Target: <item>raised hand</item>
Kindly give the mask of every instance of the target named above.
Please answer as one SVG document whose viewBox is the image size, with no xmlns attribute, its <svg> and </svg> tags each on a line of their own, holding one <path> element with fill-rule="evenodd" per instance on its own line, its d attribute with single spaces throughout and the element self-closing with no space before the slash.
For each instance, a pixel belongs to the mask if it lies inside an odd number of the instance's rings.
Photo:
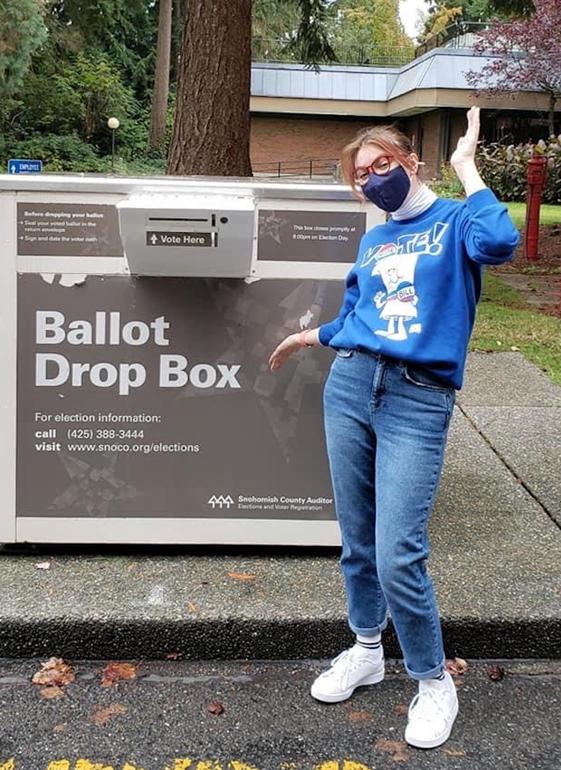
<svg viewBox="0 0 561 770">
<path fill-rule="evenodd" d="M 480 130 L 480 108 L 472 106 L 467 113 L 468 126 L 465 135 L 459 139 L 456 149 L 451 157 L 450 162 L 456 171 L 461 167 L 474 162 Z"/>
<path fill-rule="evenodd" d="M 466 195 L 470 195 L 486 187 L 485 183 L 480 176 L 475 163 L 475 156 L 480 129 L 480 108 L 472 106 L 467 114 L 468 127 L 465 135 L 459 139 L 456 149 L 450 158 L 450 162 L 462 184 L 464 188 Z"/>
</svg>

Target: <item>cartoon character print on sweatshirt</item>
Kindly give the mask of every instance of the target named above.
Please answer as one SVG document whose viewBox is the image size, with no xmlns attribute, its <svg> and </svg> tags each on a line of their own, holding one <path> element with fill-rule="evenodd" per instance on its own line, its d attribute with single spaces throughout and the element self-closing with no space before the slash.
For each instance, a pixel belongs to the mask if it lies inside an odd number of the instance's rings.
<svg viewBox="0 0 561 770">
<path fill-rule="evenodd" d="M 380 319 L 387 322 L 387 327 L 374 330 L 375 334 L 396 341 L 405 341 L 410 333 L 422 333 L 422 325 L 418 323 L 410 323 L 419 317 L 417 308 L 423 297 L 418 295 L 415 286 L 415 271 L 418 260 L 423 256 L 436 257 L 442 253 L 443 246 L 442 239 L 450 224 L 437 222 L 429 230 L 419 233 L 407 233 L 398 237 L 396 242 L 381 244 L 371 247 L 364 252 L 360 267 L 365 268 L 372 265 L 371 275 L 380 277 L 384 285 L 384 290 L 377 291 L 373 298 L 374 305 L 380 312 Z M 408 329 L 405 322 L 409 322 Z"/>
</svg>

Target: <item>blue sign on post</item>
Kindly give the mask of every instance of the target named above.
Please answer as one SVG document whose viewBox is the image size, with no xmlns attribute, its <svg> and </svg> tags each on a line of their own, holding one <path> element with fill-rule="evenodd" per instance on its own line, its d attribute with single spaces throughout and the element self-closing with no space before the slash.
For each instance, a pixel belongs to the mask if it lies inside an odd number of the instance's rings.
<svg viewBox="0 0 561 770">
<path fill-rule="evenodd" d="M 8 163 L 8 173 L 12 174 L 31 173 L 38 173 L 42 172 L 42 160 L 31 160 L 11 159 Z"/>
</svg>

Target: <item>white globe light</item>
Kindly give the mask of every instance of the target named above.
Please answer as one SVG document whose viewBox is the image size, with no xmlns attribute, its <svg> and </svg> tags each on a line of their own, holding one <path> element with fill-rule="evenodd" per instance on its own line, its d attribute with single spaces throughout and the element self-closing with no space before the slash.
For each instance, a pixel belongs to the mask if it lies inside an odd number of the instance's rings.
<svg viewBox="0 0 561 770">
<path fill-rule="evenodd" d="M 119 128 L 120 124 L 119 120 L 115 117 L 111 117 L 110 119 L 109 117 L 107 124 L 110 129 L 115 129 Z"/>
</svg>

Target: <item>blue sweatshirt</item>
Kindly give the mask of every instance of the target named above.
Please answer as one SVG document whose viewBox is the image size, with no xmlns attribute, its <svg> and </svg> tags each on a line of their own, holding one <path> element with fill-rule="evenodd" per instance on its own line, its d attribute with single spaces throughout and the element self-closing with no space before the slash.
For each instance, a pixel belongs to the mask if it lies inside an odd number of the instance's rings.
<svg viewBox="0 0 561 770">
<path fill-rule="evenodd" d="M 439 198 L 423 213 L 408 220 L 394 221 L 390 218 L 385 224 L 373 228 L 362 237 L 356 263 L 347 276 L 344 300 L 339 316 L 319 329 L 320 343 L 336 348 L 360 348 L 424 367 L 445 383 L 457 389 L 461 388 L 468 345 L 474 322 L 476 305 L 481 292 L 483 265 L 498 264 L 511 260 L 519 239 L 518 233 L 504 206 L 489 188 L 472 193 L 464 202 Z"/>
</svg>

